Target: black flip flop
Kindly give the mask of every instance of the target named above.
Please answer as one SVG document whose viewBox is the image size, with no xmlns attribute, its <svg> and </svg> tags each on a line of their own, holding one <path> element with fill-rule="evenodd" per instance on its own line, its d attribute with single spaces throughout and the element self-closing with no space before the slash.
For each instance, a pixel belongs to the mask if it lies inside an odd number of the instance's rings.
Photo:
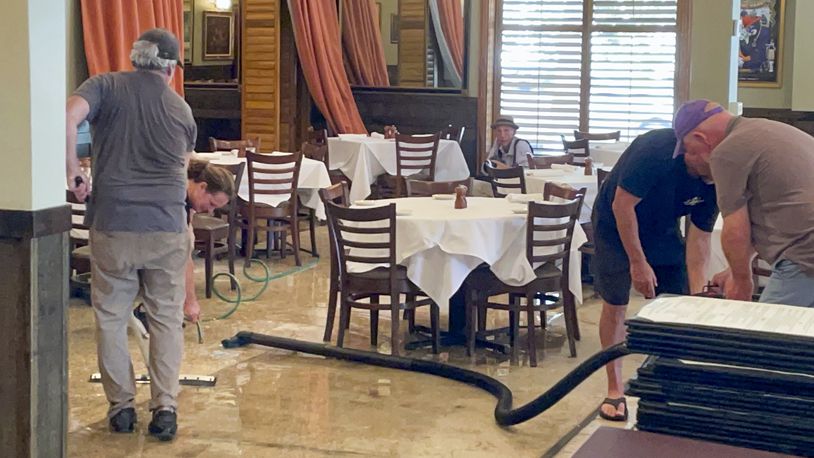
<svg viewBox="0 0 814 458">
<path fill-rule="evenodd" d="M 625 397 L 615 398 L 617 399 L 609 398 L 605 398 L 600 407 L 598 412 L 600 417 L 606 420 L 611 421 L 616 421 L 618 422 L 627 421 L 628 417 L 628 410 Z M 622 404 L 625 406 L 624 414 L 608 415 L 602 411 L 601 406 L 606 404 L 608 404 L 618 410 L 619 405 Z"/>
</svg>

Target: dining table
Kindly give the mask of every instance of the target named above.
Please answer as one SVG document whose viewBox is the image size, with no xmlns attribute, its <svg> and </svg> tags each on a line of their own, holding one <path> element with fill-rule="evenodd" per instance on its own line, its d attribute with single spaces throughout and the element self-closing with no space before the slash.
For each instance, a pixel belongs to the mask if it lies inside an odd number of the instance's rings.
<svg viewBox="0 0 814 458">
<path fill-rule="evenodd" d="M 322 220 L 326 219 L 324 206 L 319 197 L 318 190 L 332 185 L 326 166 L 323 162 L 304 157 L 301 163 L 297 187 L 297 193 L 303 206 L 314 210 L 316 217 Z M 237 157 L 230 152 L 216 152 L 214 153 L 197 153 L 195 159 L 206 160 L 212 164 L 221 165 L 227 165 L 247 162 L 245 157 Z M 289 199 L 290 195 L 284 194 L 255 194 L 256 202 L 276 207 Z M 238 190 L 239 197 L 249 202 L 249 190 L 248 167 L 246 169 Z M 258 189 L 270 189 L 281 185 L 267 184 L 257 184 Z M 268 154 L 277 155 L 291 154 L 283 152 L 274 152 Z M 264 164 L 264 168 L 271 167 Z"/>
<path fill-rule="evenodd" d="M 505 198 L 467 197 L 467 208 L 455 210 L 453 194 L 428 197 L 417 197 L 355 202 L 353 207 L 396 204 L 396 234 L 395 238 L 396 262 L 406 267 L 408 278 L 439 306 L 441 311 L 449 314 L 450 330 L 462 331 L 464 310 L 462 296 L 457 294 L 470 272 L 484 264 L 488 265 L 497 278 L 509 285 L 520 286 L 528 283 L 535 278 L 534 268 L 526 258 L 527 202 L 518 202 Z M 582 302 L 581 264 L 580 246 L 588 240 L 580 225 L 575 225 L 569 257 L 569 288 L 577 304 Z M 350 272 L 361 272 L 372 270 L 377 265 L 349 263 Z M 459 300 L 451 301 L 457 295 Z"/>
<path fill-rule="evenodd" d="M 328 138 L 329 158 L 329 169 L 334 170 L 339 170 L 353 182 L 348 195 L 351 201 L 367 198 L 371 193 L 371 186 L 378 176 L 385 174 L 397 175 L 396 147 L 395 140 L 376 137 L 369 137 L 361 135 L 343 135 L 341 136 Z M 455 141 L 442 139 L 439 143 L 435 167 L 435 181 L 454 181 L 466 179 L 470 174 L 465 158 L 459 144 Z M 418 169 L 403 172 L 408 174 L 419 173 Z"/>
<path fill-rule="evenodd" d="M 601 142 L 590 142 L 590 157 L 596 162 L 602 163 L 606 166 L 614 166 L 618 161 L 621 156 L 631 143 L 620 141 L 611 143 Z"/>
</svg>

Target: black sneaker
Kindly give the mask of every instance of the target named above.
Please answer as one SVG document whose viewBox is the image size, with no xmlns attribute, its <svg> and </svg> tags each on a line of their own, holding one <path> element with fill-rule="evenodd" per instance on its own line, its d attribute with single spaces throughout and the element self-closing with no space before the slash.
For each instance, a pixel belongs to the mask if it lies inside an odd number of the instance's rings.
<svg viewBox="0 0 814 458">
<path fill-rule="evenodd" d="M 110 428 L 112 432 L 121 433 L 132 433 L 134 430 L 134 425 L 137 421 L 137 417 L 134 408 L 124 408 L 115 414 L 109 421 Z"/>
<path fill-rule="evenodd" d="M 177 429 L 177 415 L 175 411 L 163 409 L 154 411 L 152 416 L 152 420 L 149 425 L 149 433 L 161 441 L 170 441 L 174 439 Z"/>
</svg>

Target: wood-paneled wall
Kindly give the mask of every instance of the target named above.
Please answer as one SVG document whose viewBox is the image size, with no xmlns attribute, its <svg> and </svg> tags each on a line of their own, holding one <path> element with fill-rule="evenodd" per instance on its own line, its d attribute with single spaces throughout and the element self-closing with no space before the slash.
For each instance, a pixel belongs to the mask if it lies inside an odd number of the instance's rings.
<svg viewBox="0 0 814 458">
<path fill-rule="evenodd" d="M 400 0 L 399 5 L 400 28 L 399 35 L 399 85 L 407 87 L 424 87 L 426 83 L 426 50 L 427 46 L 426 39 L 427 32 L 426 28 L 428 16 L 426 0 Z"/>
<path fill-rule="evenodd" d="M 241 5 L 243 21 L 242 36 L 242 71 L 243 79 L 241 112 L 242 118 L 242 138 L 260 137 L 262 151 L 270 151 L 278 149 L 280 145 L 280 30 L 281 0 L 242 0 Z"/>
</svg>

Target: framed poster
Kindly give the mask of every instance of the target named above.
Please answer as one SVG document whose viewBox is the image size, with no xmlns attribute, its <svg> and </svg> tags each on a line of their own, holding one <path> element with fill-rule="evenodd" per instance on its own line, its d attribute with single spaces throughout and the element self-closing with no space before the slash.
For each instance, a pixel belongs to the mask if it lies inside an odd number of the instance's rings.
<svg viewBox="0 0 814 458">
<path fill-rule="evenodd" d="M 746 87 L 780 87 L 782 83 L 782 55 L 783 51 L 785 0 L 740 0 L 740 28 L 739 37 L 738 74 L 739 86 Z"/>
<path fill-rule="evenodd" d="M 216 11 L 203 11 L 203 60 L 222 60 L 234 58 L 234 16 L 232 12 Z"/>
<path fill-rule="evenodd" d="M 193 21 L 194 16 L 193 12 L 193 8 L 191 0 L 185 0 L 183 6 L 183 31 L 184 63 L 192 63 L 192 56 L 193 30 Z"/>
<path fill-rule="evenodd" d="M 400 28 L 400 16 L 396 14 L 390 14 L 390 43 L 395 44 L 399 44 Z"/>
</svg>

